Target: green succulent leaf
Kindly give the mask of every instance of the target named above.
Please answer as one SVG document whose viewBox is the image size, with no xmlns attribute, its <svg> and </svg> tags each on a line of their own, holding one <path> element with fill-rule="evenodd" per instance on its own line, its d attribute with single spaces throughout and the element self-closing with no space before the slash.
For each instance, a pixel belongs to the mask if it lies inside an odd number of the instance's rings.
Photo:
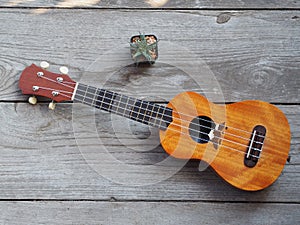
<svg viewBox="0 0 300 225">
<path fill-rule="evenodd" d="M 134 60 L 135 59 L 143 54 L 140 52 L 136 52 L 133 56 Z"/>
<path fill-rule="evenodd" d="M 148 44 L 146 39 L 145 36 L 146 35 L 140 34 L 139 39 L 134 42 L 135 43 L 130 43 L 130 47 L 133 53 L 133 56 L 132 56 L 135 61 L 137 61 L 137 58 L 143 55 L 148 61 L 153 61 L 151 54 L 151 51 L 157 47 L 157 42 L 150 44 Z"/>
</svg>

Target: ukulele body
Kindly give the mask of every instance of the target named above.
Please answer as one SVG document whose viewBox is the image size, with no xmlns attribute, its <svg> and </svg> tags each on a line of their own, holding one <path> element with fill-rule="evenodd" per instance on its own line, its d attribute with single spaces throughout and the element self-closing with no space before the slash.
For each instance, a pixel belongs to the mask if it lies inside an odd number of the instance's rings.
<svg viewBox="0 0 300 225">
<path fill-rule="evenodd" d="M 165 131 L 161 130 L 160 135 L 161 143 L 166 152 L 176 158 L 191 159 L 198 159 L 206 162 L 225 180 L 232 185 L 240 189 L 251 191 L 261 190 L 272 184 L 278 177 L 282 171 L 287 160 L 290 147 L 290 130 L 288 122 L 283 113 L 276 107 L 266 102 L 251 100 L 225 105 L 217 105 L 208 101 L 205 97 L 193 92 L 185 92 L 178 95 L 168 103 L 167 107 L 174 109 L 172 115 L 173 119 Z"/>
</svg>

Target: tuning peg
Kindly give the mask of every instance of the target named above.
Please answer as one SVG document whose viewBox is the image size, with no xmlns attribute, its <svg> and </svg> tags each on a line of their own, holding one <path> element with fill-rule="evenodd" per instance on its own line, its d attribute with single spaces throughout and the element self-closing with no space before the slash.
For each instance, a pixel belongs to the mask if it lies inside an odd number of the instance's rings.
<svg viewBox="0 0 300 225">
<path fill-rule="evenodd" d="M 67 75 L 69 71 L 69 69 L 67 67 L 63 66 L 61 67 L 59 68 L 61 69 L 59 69 L 61 73 Z"/>
<path fill-rule="evenodd" d="M 32 105 L 36 105 L 37 103 L 37 98 L 35 96 L 31 96 L 28 100 L 28 102 Z"/>
<path fill-rule="evenodd" d="M 48 107 L 50 110 L 54 110 L 56 105 L 57 104 L 53 101 L 51 102 L 50 102 Z"/>
<path fill-rule="evenodd" d="M 40 67 L 44 69 L 48 69 L 50 65 L 48 62 L 44 61 L 43 60 L 40 64 Z"/>
</svg>

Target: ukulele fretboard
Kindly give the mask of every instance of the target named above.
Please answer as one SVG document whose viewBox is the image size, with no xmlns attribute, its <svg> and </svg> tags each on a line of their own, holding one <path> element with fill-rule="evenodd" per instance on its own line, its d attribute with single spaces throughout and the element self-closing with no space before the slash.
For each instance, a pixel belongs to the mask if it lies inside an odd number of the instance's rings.
<svg viewBox="0 0 300 225">
<path fill-rule="evenodd" d="M 160 129 L 165 130 L 172 121 L 172 109 L 161 105 L 127 96 L 103 89 L 96 88 L 85 84 L 78 83 L 77 89 L 74 98 L 74 102 L 78 102 L 95 107 L 96 108 L 125 117 L 154 127 L 158 127 Z"/>
</svg>

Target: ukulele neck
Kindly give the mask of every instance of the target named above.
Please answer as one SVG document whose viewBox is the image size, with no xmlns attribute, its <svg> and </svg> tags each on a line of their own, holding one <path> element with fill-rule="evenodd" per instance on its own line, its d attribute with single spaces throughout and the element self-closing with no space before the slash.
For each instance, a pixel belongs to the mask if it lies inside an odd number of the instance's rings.
<svg viewBox="0 0 300 225">
<path fill-rule="evenodd" d="M 172 121 L 172 109 L 161 105 L 127 96 L 103 89 L 96 88 L 85 84 L 77 83 L 76 88 L 74 92 L 72 100 L 75 102 L 79 102 L 96 108 L 128 118 L 147 125 L 151 126 L 156 127 L 164 131 Z"/>
</svg>

